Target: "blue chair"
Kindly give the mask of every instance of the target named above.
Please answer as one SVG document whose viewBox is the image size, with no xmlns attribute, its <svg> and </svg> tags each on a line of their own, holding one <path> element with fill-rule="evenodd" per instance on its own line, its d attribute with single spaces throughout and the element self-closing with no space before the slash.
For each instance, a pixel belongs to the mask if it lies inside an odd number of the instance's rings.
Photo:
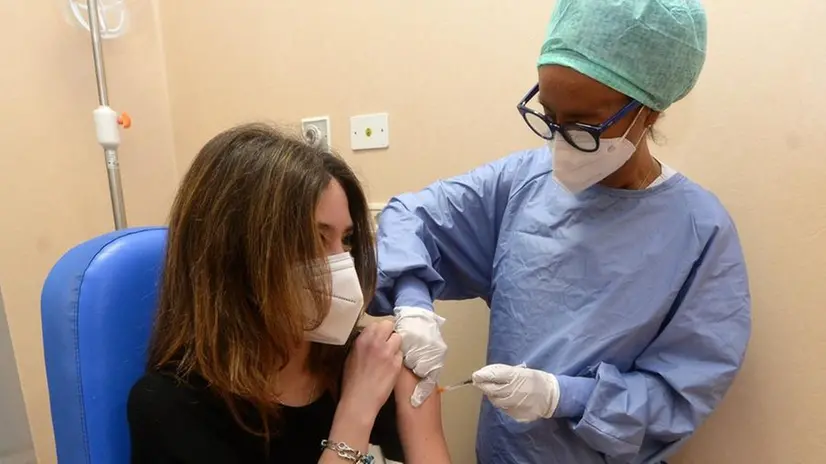
<svg viewBox="0 0 826 464">
<path fill-rule="evenodd" d="M 166 238 L 166 228 L 155 227 L 127 229 L 106 234 L 83 243 L 67 252 L 50 271 L 43 288 L 41 303 L 42 323 L 46 368 L 58 460 L 59 464 L 121 464 L 130 462 L 130 445 L 126 409 L 128 394 L 132 386 L 145 370 L 146 352 L 156 307 L 159 279 L 162 268 Z"/>
</svg>

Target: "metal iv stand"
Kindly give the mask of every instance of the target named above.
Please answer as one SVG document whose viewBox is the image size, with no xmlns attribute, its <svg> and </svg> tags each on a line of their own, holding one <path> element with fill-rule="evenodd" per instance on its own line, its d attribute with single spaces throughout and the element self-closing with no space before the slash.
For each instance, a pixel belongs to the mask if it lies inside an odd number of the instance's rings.
<svg viewBox="0 0 826 464">
<path fill-rule="evenodd" d="M 88 0 L 88 15 L 99 101 L 99 107 L 93 112 L 95 123 L 97 138 L 104 151 L 108 177 L 108 182 L 114 220 L 115 229 L 119 230 L 127 227 L 127 223 L 118 157 L 118 148 L 120 144 L 120 138 L 119 125 L 127 129 L 131 126 L 131 120 L 127 114 L 118 115 L 109 105 L 109 101 L 101 39 L 98 0 Z"/>
</svg>

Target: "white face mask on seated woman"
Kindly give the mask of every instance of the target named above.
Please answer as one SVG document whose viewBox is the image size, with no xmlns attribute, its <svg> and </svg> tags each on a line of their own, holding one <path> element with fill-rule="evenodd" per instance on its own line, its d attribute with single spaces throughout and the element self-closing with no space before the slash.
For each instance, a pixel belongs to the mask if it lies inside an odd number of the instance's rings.
<svg viewBox="0 0 826 464">
<path fill-rule="evenodd" d="M 360 284 L 352 256 L 347 252 L 329 256 L 327 259 L 332 281 L 331 289 L 332 293 L 330 310 L 320 325 L 313 330 L 305 332 L 305 339 L 312 342 L 333 345 L 344 345 L 350 337 L 362 311 L 364 300 Z"/>
</svg>

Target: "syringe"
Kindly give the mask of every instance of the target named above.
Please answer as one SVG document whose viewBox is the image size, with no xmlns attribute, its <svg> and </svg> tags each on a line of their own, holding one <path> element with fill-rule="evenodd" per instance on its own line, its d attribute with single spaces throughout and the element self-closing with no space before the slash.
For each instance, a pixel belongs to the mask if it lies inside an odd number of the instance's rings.
<svg viewBox="0 0 826 464">
<path fill-rule="evenodd" d="M 438 387 L 437 389 L 439 393 L 444 393 L 470 385 L 473 383 L 472 379 L 468 379 L 445 387 Z"/>
</svg>

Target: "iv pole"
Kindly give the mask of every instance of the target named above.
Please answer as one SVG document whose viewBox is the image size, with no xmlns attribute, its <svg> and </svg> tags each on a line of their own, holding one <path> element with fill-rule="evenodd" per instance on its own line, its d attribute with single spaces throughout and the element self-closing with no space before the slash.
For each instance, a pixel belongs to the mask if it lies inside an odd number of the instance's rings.
<svg viewBox="0 0 826 464">
<path fill-rule="evenodd" d="M 119 124 L 126 129 L 131 125 L 131 121 L 126 113 L 119 117 L 115 111 L 109 107 L 109 101 L 101 39 L 100 26 L 100 14 L 98 0 L 87 0 L 88 20 L 91 38 L 99 102 L 99 106 L 93 113 L 95 122 L 97 138 L 104 151 L 115 229 L 119 230 L 127 227 L 127 223 L 118 157 L 118 148 L 120 144 Z"/>
</svg>

